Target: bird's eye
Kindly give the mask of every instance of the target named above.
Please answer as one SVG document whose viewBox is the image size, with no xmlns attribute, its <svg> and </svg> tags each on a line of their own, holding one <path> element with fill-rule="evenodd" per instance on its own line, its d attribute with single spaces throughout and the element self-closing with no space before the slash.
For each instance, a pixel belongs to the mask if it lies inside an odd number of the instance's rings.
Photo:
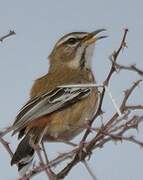
<svg viewBox="0 0 143 180">
<path fill-rule="evenodd" d="M 77 44 L 77 39 L 75 38 L 69 38 L 67 42 L 69 43 L 67 44 L 74 45 L 76 42 Z"/>
</svg>

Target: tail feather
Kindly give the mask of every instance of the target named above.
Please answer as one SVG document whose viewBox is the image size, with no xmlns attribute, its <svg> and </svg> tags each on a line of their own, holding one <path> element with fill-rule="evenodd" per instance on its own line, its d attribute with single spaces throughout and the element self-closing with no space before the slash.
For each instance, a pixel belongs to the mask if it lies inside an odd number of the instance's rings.
<svg viewBox="0 0 143 180">
<path fill-rule="evenodd" d="M 17 164 L 18 166 L 18 171 L 21 172 L 23 173 L 21 174 L 25 174 L 25 172 L 29 169 L 27 168 L 31 165 L 33 158 L 34 154 L 34 150 L 31 146 L 29 142 L 30 138 L 30 136 L 28 135 L 26 136 L 25 136 L 19 144 L 16 150 L 16 151 L 13 156 L 11 161 L 11 165 Z"/>
</svg>

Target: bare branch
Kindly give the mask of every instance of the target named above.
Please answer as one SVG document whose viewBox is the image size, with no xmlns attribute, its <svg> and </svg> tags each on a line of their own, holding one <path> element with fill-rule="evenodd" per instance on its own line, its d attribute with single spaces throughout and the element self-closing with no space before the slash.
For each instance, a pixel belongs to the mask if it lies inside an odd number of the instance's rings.
<svg viewBox="0 0 143 180">
<path fill-rule="evenodd" d="M 119 69 L 119 71 L 122 70 L 128 70 L 134 72 L 136 72 L 138 75 L 143 76 L 143 71 L 141 69 L 137 68 L 135 64 L 129 65 L 127 66 L 116 63 L 115 64 L 116 69 Z"/>
<path fill-rule="evenodd" d="M 13 153 L 10 147 L 8 142 L 7 142 L 1 137 L 0 136 L 0 141 L 5 148 L 6 150 L 10 156 L 11 158 L 13 155 Z"/>
<path fill-rule="evenodd" d="M 92 178 L 93 180 L 97 180 L 97 178 L 93 172 L 92 171 L 87 162 L 84 160 L 83 163 L 85 166 L 88 172 Z"/>
<path fill-rule="evenodd" d="M 0 137 L 3 137 L 4 136 L 13 130 L 13 126 L 8 126 L 10 127 L 7 127 L 0 131 Z"/>
<path fill-rule="evenodd" d="M 139 84 L 142 80 L 139 80 L 135 82 L 131 88 L 126 90 L 125 93 L 125 97 L 120 108 L 122 112 L 123 107 L 124 108 L 127 101 L 133 91 Z"/>
<path fill-rule="evenodd" d="M 1 37 L 0 40 L 2 42 L 7 38 L 13 35 L 16 35 L 15 31 L 10 30 L 9 33 Z"/>
<path fill-rule="evenodd" d="M 47 175 L 49 179 L 50 180 L 57 180 L 57 178 L 55 174 L 53 173 L 49 167 L 45 168 L 45 165 L 44 160 L 41 153 L 41 149 L 40 148 L 36 148 L 36 151 L 39 158 L 41 167 L 43 167 L 45 172 Z"/>
<path fill-rule="evenodd" d="M 143 109 L 143 105 L 126 105 L 125 109 L 126 107 L 126 109 L 137 110 L 142 110 Z"/>
</svg>

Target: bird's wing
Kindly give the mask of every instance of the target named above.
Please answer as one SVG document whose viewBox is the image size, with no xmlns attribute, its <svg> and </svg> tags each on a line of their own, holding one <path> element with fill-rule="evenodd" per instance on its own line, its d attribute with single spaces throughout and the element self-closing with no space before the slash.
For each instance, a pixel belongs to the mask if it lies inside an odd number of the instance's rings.
<svg viewBox="0 0 143 180">
<path fill-rule="evenodd" d="M 86 97 L 90 94 L 91 90 L 91 88 L 84 87 L 80 88 L 64 87 L 65 88 L 60 87 L 62 88 L 57 88 L 52 91 L 42 95 L 36 97 L 27 102 L 20 111 L 16 118 L 16 119 L 13 126 L 14 130 L 13 134 L 14 134 L 23 128 L 28 123 L 36 119 L 45 115 L 47 115 L 62 108 L 64 108 Z"/>
</svg>

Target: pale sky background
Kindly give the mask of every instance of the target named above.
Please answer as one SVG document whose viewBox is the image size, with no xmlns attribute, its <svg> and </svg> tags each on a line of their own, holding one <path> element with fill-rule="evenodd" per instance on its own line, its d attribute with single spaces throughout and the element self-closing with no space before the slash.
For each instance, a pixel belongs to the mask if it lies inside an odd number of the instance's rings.
<svg viewBox="0 0 143 180">
<path fill-rule="evenodd" d="M 106 28 L 108 31 L 109 38 L 101 41 L 97 44 L 94 58 L 93 69 L 96 75 L 97 82 L 100 83 L 104 80 L 109 68 L 110 63 L 108 58 L 111 53 L 118 47 L 124 27 L 130 29 L 127 40 L 128 44 L 128 48 L 124 52 L 118 59 L 120 63 L 136 63 L 138 67 L 143 68 L 143 19 L 143 0 L 107 0 L 109 1 L 101 0 L 38 0 L 0 0 L 0 37 L 6 34 L 10 29 L 15 31 L 17 35 L 9 38 L 0 45 L 0 128 L 6 127 L 12 123 L 18 111 L 24 103 L 28 100 L 30 87 L 35 79 L 48 71 L 48 62 L 47 57 L 55 43 L 63 34 L 75 31 L 92 31 L 101 28 Z M 143 180 L 143 150 L 137 146 L 130 143 L 110 143 L 103 148 L 95 151 L 89 163 L 99 180 Z M 119 78 L 115 75 L 111 85 L 112 92 L 119 104 L 123 94 L 122 90 L 127 88 L 133 81 L 140 78 L 135 74 L 123 72 Z M 11 180 L 15 180 L 18 176 L 16 166 L 10 167 L 10 157 L 0 143 L 0 179 Z M 91 179 L 83 165 L 79 163 L 70 173 L 65 179 L 70 180 L 82 179 L 83 180 Z M 64 152 L 63 148 L 63 144 L 48 144 L 46 145 L 49 156 L 54 157 L 53 153 Z M 142 86 L 135 92 L 133 103 L 142 102 Z M 110 115 L 114 109 L 109 99 L 107 97 L 104 109 Z M 15 151 L 17 141 L 15 136 L 11 138 L 8 135 L 7 140 L 12 143 L 10 144 Z M 32 178 L 35 180 L 46 180 L 44 173 Z M 143 142 L 143 136 L 141 132 L 138 136 Z"/>
</svg>

